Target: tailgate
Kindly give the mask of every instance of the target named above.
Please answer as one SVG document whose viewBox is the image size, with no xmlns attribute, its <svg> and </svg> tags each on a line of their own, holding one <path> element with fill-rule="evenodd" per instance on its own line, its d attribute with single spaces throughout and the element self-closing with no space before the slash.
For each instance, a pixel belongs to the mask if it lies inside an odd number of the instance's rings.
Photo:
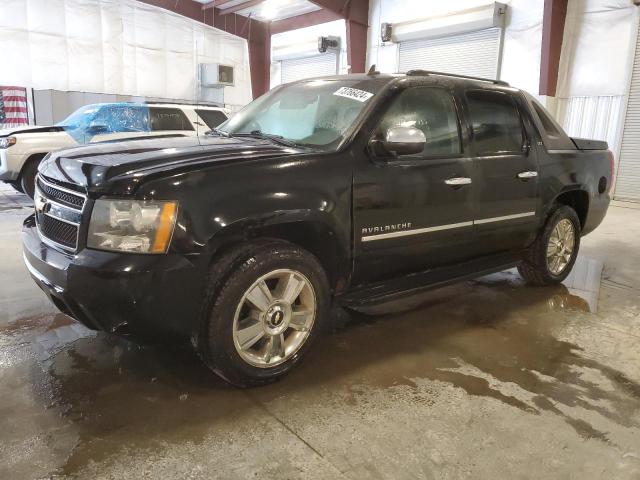
<svg viewBox="0 0 640 480">
<path fill-rule="evenodd" d="M 579 150 L 608 150 L 608 143 L 605 141 L 587 139 L 577 138 L 571 137 L 571 139 L 575 145 Z"/>
</svg>

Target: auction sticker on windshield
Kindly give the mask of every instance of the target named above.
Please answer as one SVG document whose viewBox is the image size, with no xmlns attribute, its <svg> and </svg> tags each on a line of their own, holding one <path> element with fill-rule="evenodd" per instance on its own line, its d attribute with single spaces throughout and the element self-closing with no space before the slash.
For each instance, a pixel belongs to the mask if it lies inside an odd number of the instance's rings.
<svg viewBox="0 0 640 480">
<path fill-rule="evenodd" d="M 340 96 L 352 99 L 361 102 L 365 102 L 373 96 L 373 93 L 349 87 L 342 87 L 333 94 L 335 95 Z"/>
</svg>

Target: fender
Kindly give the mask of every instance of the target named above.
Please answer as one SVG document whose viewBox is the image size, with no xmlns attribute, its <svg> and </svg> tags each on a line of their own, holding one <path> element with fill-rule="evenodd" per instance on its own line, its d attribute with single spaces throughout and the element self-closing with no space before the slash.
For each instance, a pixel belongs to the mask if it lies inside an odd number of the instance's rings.
<svg viewBox="0 0 640 480">
<path fill-rule="evenodd" d="M 244 241 L 259 237 L 276 237 L 293 242 L 315 254 L 321 261 L 326 260 L 329 275 L 336 279 L 349 279 L 352 263 L 351 201 L 352 187 L 352 162 L 343 155 L 322 153 L 301 155 L 293 152 L 287 159 L 280 156 L 251 161 L 240 160 L 211 165 L 204 169 L 180 173 L 143 182 L 136 194 L 137 198 L 153 198 L 174 199 L 179 202 L 178 222 L 173 236 L 171 249 L 176 252 L 203 255 L 211 260 L 231 242 Z"/>
</svg>

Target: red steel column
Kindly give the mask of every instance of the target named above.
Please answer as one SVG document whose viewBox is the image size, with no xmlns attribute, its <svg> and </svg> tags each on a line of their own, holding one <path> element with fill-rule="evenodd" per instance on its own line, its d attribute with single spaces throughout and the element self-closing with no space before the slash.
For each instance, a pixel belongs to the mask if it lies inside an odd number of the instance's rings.
<svg viewBox="0 0 640 480">
<path fill-rule="evenodd" d="M 540 75 L 539 92 L 540 95 L 555 96 L 557 87 L 559 68 L 568 0 L 545 0 L 544 6 Z"/>
<path fill-rule="evenodd" d="M 351 20 L 346 20 L 347 46 L 347 57 L 350 68 L 349 73 L 364 73 L 366 70 L 366 61 L 367 39 L 368 26 Z"/>
<path fill-rule="evenodd" d="M 249 56 L 252 87 L 253 99 L 257 98 L 268 91 L 270 87 L 271 51 L 271 32 L 268 24 L 263 23 L 257 28 L 252 28 L 251 32 L 251 36 L 248 40 L 249 44 Z"/>
</svg>

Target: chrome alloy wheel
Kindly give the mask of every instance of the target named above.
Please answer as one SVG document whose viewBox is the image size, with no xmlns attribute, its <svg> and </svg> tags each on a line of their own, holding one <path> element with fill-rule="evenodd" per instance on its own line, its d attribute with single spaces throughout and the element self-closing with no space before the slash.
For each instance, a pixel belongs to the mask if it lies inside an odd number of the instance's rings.
<svg viewBox="0 0 640 480">
<path fill-rule="evenodd" d="M 280 269 L 265 274 L 250 286 L 243 295 L 236 310 L 233 323 L 233 339 L 236 350 L 243 360 L 256 367 L 268 368 L 281 364 L 293 356 L 302 346 L 309 336 L 315 320 L 316 304 L 316 296 L 312 284 L 306 276 L 296 270 Z"/>
<path fill-rule="evenodd" d="M 571 260 L 572 255 L 575 248 L 575 229 L 573 224 L 569 219 L 565 218 L 557 223 L 551 233 L 547 247 L 547 265 L 550 272 L 554 275 L 559 275 L 564 271 Z"/>
</svg>

